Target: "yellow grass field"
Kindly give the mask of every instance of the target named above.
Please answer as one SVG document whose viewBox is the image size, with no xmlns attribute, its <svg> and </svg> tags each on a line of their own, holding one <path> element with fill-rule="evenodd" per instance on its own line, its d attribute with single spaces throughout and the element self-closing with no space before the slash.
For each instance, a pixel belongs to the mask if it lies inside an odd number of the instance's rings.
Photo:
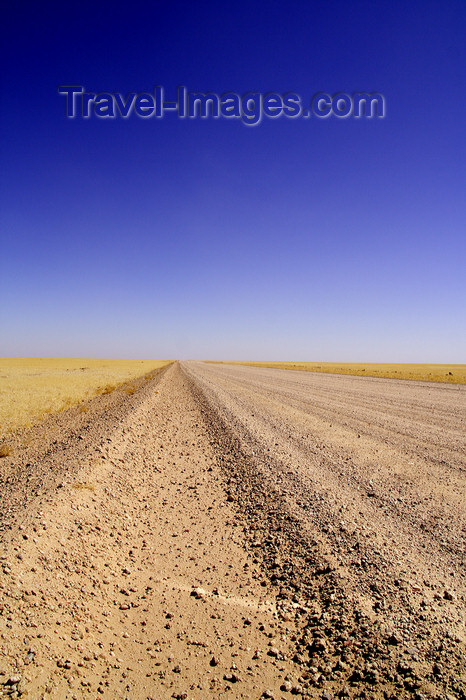
<svg viewBox="0 0 466 700">
<path fill-rule="evenodd" d="M 433 364 L 364 363 L 290 362 L 230 361 L 232 362 L 216 362 L 216 364 L 237 364 L 258 367 L 264 367 L 280 369 L 288 369 L 317 372 L 342 374 L 411 380 L 466 384 L 466 364 L 449 365 Z"/>
<path fill-rule="evenodd" d="M 54 358 L 0 358 L 0 438 L 15 430 L 38 422 L 47 414 L 60 411 L 98 394 L 111 392 L 118 385 L 167 365 L 170 361 L 153 360 L 86 359 Z"/>
</svg>

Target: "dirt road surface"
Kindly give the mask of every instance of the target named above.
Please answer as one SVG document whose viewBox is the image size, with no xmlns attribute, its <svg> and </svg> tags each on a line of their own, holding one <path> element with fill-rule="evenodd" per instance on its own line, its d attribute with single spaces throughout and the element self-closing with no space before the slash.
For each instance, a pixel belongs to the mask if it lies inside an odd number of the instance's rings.
<svg viewBox="0 0 466 700">
<path fill-rule="evenodd" d="M 465 609 L 465 387 L 198 363 L 177 363 L 156 373 L 131 394 L 122 389 L 61 414 L 18 436 L 13 454 L 0 461 L 0 696 L 46 698 L 212 699 L 217 698 L 410 698 L 466 698 Z"/>
</svg>

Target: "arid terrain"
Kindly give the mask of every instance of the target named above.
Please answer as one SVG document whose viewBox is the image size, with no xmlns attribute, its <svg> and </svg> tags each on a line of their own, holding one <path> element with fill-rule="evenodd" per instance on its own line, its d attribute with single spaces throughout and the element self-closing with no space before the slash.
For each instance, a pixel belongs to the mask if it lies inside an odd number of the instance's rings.
<svg viewBox="0 0 466 700">
<path fill-rule="evenodd" d="M 168 361 L 160 360 L 92 359 L 86 358 L 17 358 L 0 357 L 0 439 L 8 443 L 8 434 L 18 428 L 29 427 L 49 414 L 64 410 L 98 394 L 111 392 L 119 385 L 139 377 L 144 374 L 167 365 Z"/>
<path fill-rule="evenodd" d="M 368 362 L 352 363 L 319 362 L 235 361 L 227 362 L 223 361 L 219 362 L 209 361 L 218 364 L 236 364 L 257 367 L 264 367 L 278 369 L 288 369 L 312 372 L 326 373 L 408 380 L 440 382 L 445 383 L 459 383 L 466 384 L 466 364 L 429 364 L 407 363 L 372 363 Z"/>
<path fill-rule="evenodd" d="M 126 698 L 147 700 L 224 698 L 405 698 L 447 700 L 466 698 L 465 601 L 465 450 L 466 386 L 195 362 L 173 364 L 133 383 L 131 392 L 122 387 L 70 408 L 12 436 L 12 453 L 0 460 L 0 696 L 34 698 Z"/>
</svg>

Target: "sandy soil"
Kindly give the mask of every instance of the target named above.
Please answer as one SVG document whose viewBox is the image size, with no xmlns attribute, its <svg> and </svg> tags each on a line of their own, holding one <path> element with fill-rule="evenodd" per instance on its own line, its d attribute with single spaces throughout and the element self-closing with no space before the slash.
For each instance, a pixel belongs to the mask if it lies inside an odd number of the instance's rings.
<svg viewBox="0 0 466 700">
<path fill-rule="evenodd" d="M 18 437 L 14 454 L 1 460 L 0 567 L 0 695 L 35 698 L 244 698 L 333 697 L 446 699 L 466 697 L 464 629 L 465 454 L 463 441 L 466 387 L 184 362 L 160 371 L 130 396 L 123 390 L 89 401 L 87 413 L 73 409 Z"/>
</svg>

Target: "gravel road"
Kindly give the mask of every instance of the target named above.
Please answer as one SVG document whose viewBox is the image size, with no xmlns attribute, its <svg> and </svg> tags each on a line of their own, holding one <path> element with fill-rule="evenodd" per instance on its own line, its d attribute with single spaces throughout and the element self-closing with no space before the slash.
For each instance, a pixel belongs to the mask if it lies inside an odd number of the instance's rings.
<svg viewBox="0 0 466 700">
<path fill-rule="evenodd" d="M 253 532 L 257 513 L 262 493 L 274 494 L 275 501 L 262 526 L 267 530 L 286 513 L 293 519 L 293 528 L 284 536 L 275 534 L 290 559 L 285 578 L 300 591 L 320 598 L 325 610 L 330 597 L 337 617 L 358 622 L 357 634 L 367 625 L 373 638 L 390 640 L 388 647 L 396 662 L 388 677 L 403 679 L 403 688 L 421 693 L 422 680 L 433 675 L 437 681 L 449 668 L 453 695 L 462 693 L 465 668 L 464 650 L 466 495 L 466 454 L 465 445 L 466 387 L 437 384 L 188 362 L 182 367 L 201 390 L 226 431 L 232 432 L 244 457 L 245 468 L 237 475 L 242 502 Z M 326 570 L 330 590 L 316 591 L 315 581 Z M 364 677 L 363 661 L 358 660 L 358 674 Z M 386 654 L 381 647 L 375 657 Z M 309 650 L 307 638 L 302 646 Z M 341 601 L 341 611 L 334 598 Z"/>
<path fill-rule="evenodd" d="M 122 389 L 54 417 L 16 437 L 14 454 L 0 461 L 0 693 L 12 697 L 170 699 L 306 697 L 327 700 L 338 697 L 449 700 L 466 697 L 464 616 L 465 472 L 464 428 L 466 387 L 189 362 L 177 363 L 140 381 L 136 392 Z"/>
</svg>

